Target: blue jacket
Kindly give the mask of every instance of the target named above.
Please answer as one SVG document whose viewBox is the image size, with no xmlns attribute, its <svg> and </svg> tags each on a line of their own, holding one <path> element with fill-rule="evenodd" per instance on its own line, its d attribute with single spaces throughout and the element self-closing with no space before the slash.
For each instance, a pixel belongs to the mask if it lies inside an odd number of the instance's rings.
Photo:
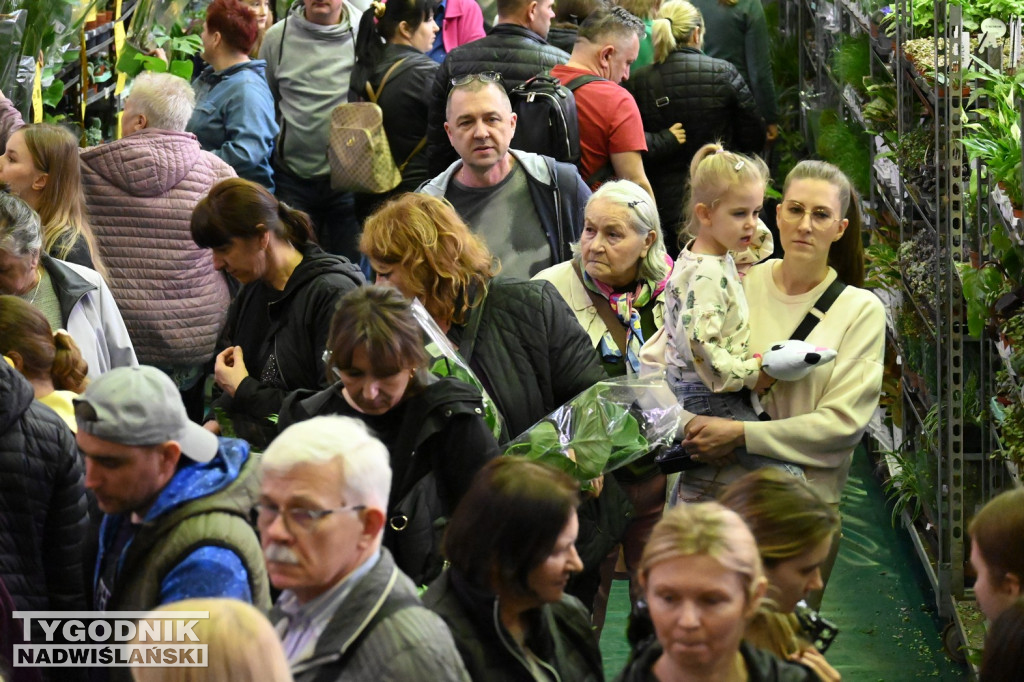
<svg viewBox="0 0 1024 682">
<path fill-rule="evenodd" d="M 266 575 L 258 540 L 249 522 L 249 513 L 259 493 L 256 459 L 249 456 L 249 446 L 244 440 L 221 438 L 218 454 L 208 463 L 196 463 L 183 456 L 177 472 L 162 490 L 135 533 L 117 558 L 117 571 L 103 610 L 149 610 L 161 604 L 199 597 L 230 597 L 269 607 Z M 94 578 L 97 597 L 102 599 L 99 582 L 105 557 L 112 548 L 122 524 L 129 521 L 129 514 L 105 515 L 100 530 L 99 550 Z"/>
<path fill-rule="evenodd" d="M 249 60 L 215 73 L 212 66 L 207 66 L 193 84 L 196 97 L 196 105 L 186 130 L 196 135 L 203 149 L 214 154 L 233 167 L 238 176 L 259 183 L 271 191 L 275 189 L 270 162 L 274 140 L 278 132 L 273 99 L 265 78 L 266 61 L 260 60 Z"/>
</svg>

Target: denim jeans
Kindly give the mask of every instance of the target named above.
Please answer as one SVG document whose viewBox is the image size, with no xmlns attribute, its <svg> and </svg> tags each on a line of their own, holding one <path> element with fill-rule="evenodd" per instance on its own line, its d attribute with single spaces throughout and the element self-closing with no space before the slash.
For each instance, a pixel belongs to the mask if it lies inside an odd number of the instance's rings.
<svg viewBox="0 0 1024 682">
<path fill-rule="evenodd" d="M 689 382 L 673 383 L 672 390 L 681 403 L 684 409 L 696 415 L 712 416 L 744 421 L 759 421 L 758 417 L 750 403 L 750 395 L 747 389 L 736 392 L 715 393 L 711 391 L 701 382 Z M 794 476 L 804 478 L 804 472 L 799 466 L 769 457 L 750 453 L 744 448 L 738 448 L 733 452 L 739 464 L 748 470 L 766 467 L 780 468 Z"/>
<path fill-rule="evenodd" d="M 276 197 L 291 207 L 308 213 L 313 223 L 319 245 L 327 252 L 345 256 L 354 263 L 359 263 L 358 239 L 362 228 L 355 214 L 354 195 L 349 192 L 338 192 L 331 189 L 329 175 L 308 178 L 300 178 L 278 164 L 274 164 Z"/>
</svg>

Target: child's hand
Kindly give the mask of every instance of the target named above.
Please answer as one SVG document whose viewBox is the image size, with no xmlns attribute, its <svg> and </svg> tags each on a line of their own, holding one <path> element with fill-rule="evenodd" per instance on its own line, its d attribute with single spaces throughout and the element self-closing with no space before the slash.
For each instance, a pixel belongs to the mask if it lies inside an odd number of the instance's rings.
<svg viewBox="0 0 1024 682">
<path fill-rule="evenodd" d="M 759 394 L 762 395 L 778 380 L 766 373 L 764 369 L 760 369 L 758 380 L 753 390 Z"/>
</svg>

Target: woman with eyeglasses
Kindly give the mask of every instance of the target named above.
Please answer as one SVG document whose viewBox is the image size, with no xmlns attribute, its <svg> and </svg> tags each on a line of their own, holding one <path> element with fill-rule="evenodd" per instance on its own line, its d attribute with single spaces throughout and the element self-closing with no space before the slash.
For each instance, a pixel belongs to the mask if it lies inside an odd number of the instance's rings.
<svg viewBox="0 0 1024 682">
<path fill-rule="evenodd" d="M 276 419 L 286 394 L 300 388 L 324 388 L 328 385 L 323 358 L 330 318 L 339 295 L 364 283 L 359 268 L 341 256 L 326 253 L 316 244 L 309 216 L 280 202 L 260 184 L 235 177 L 215 185 L 194 209 L 191 221 L 192 239 L 202 248 L 212 248 L 214 267 L 225 272 L 243 285 L 229 309 L 224 336 L 230 344 L 215 357 L 214 375 L 217 387 L 212 414 L 205 419 L 205 426 L 218 434 L 226 430 L 229 422 L 237 436 L 262 449 L 277 434 Z"/>
<path fill-rule="evenodd" d="M 331 323 L 325 360 L 333 385 L 322 391 L 298 390 L 285 400 L 279 420 L 279 428 L 318 416 L 339 415 L 360 419 L 388 447 L 393 475 L 384 544 L 391 550 L 398 566 L 418 584 L 424 584 L 441 572 L 440 537 L 444 518 L 450 516 L 478 470 L 501 452 L 483 417 L 482 397 L 477 389 L 452 377 L 437 378 L 429 372 L 423 332 L 412 312 L 410 303 L 393 287 L 367 286 L 351 291 L 340 299 Z"/>
<path fill-rule="evenodd" d="M 710 466 L 683 472 L 680 483 L 680 499 L 687 502 L 714 496 L 719 489 L 746 472 L 744 467 L 728 462 L 728 456 L 737 448 L 802 467 L 809 483 L 829 504 L 838 505 L 854 452 L 878 403 L 882 382 L 885 322 L 883 305 L 874 294 L 861 288 L 864 276 L 860 199 L 847 178 L 837 167 L 821 161 L 802 161 L 787 176 L 777 216 L 784 256 L 752 267 L 742 281 L 749 310 L 750 348 L 757 352 L 791 337 L 815 306 L 828 308 L 806 336 L 807 342 L 837 350 L 835 362 L 817 367 L 799 382 L 776 382 L 760 400 L 770 421 L 743 421 L 696 415 L 686 425 L 685 446 Z M 821 572 L 826 583 L 837 545 Z M 831 306 L 825 305 L 825 293 L 838 294 Z"/>
</svg>

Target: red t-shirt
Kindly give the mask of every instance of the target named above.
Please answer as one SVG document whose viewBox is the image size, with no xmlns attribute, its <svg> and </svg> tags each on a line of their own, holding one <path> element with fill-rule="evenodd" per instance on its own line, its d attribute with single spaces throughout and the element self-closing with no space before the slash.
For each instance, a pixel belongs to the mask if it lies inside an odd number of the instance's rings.
<svg viewBox="0 0 1024 682">
<path fill-rule="evenodd" d="M 609 162 L 610 154 L 631 151 L 643 152 L 647 150 L 642 119 L 636 102 L 627 90 L 616 83 L 605 80 L 588 83 L 574 91 L 577 109 L 581 151 L 580 172 L 585 181 Z M 592 72 L 562 65 L 551 68 L 551 74 L 564 85 L 580 75 L 593 75 Z"/>
</svg>

